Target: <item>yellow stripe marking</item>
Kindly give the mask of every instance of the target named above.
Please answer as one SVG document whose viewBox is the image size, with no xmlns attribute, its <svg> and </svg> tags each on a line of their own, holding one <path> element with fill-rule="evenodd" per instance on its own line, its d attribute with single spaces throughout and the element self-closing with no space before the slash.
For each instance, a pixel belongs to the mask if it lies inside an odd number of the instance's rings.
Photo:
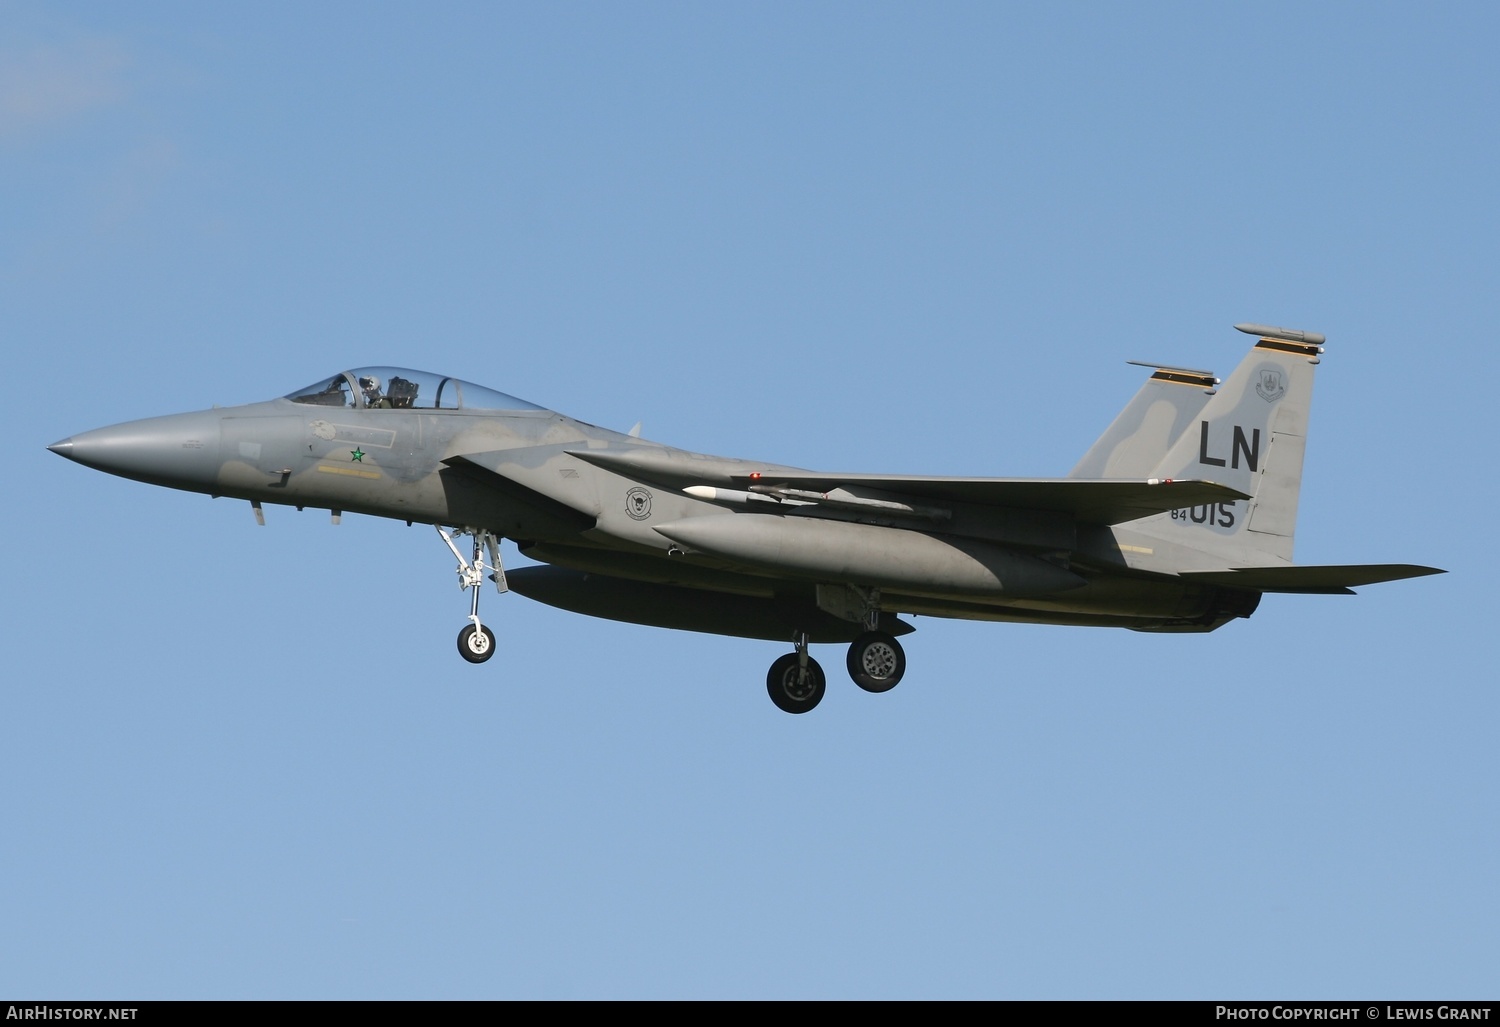
<svg viewBox="0 0 1500 1027">
<path fill-rule="evenodd" d="M 378 471 L 358 469 L 359 468 L 322 465 L 318 465 L 316 469 L 320 472 L 370 479 L 378 479 L 382 476 Z"/>
<path fill-rule="evenodd" d="M 1119 544 L 1118 547 L 1121 551 L 1149 555 L 1154 555 L 1154 549 L 1150 548 L 1131 545 Z"/>
</svg>

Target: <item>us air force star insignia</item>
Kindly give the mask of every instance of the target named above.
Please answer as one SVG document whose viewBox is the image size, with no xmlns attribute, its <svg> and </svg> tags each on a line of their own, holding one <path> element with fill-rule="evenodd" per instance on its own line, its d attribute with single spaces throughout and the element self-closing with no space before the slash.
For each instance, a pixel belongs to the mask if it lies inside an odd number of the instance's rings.
<svg viewBox="0 0 1500 1027">
<path fill-rule="evenodd" d="M 1269 403 L 1281 398 L 1285 392 L 1285 386 L 1281 371 L 1273 368 L 1268 369 L 1261 369 L 1258 373 L 1255 389 L 1258 395 Z"/>
<path fill-rule="evenodd" d="M 626 494 L 625 506 L 627 514 L 635 520 L 643 520 L 650 516 L 652 501 L 652 494 L 647 489 L 640 487 L 632 487 Z"/>
<path fill-rule="evenodd" d="M 362 462 L 363 456 L 365 455 L 362 449 L 358 448 L 355 450 L 351 451 L 351 457 L 353 462 Z"/>
</svg>

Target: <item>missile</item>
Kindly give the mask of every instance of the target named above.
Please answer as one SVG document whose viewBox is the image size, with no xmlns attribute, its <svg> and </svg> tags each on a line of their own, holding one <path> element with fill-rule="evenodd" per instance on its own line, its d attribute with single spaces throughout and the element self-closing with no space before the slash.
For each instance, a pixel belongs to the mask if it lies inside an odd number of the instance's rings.
<svg viewBox="0 0 1500 1027">
<path fill-rule="evenodd" d="M 764 508 L 791 507 L 821 505 L 860 512 L 936 520 L 951 520 L 951 511 L 937 508 L 863 497 L 840 488 L 824 493 L 775 485 L 751 485 L 749 490 L 734 490 L 705 485 L 694 485 L 681 489 L 686 495 L 711 502 L 743 506 L 760 505 Z"/>
<path fill-rule="evenodd" d="M 1084 586 L 1085 580 L 1068 569 L 1020 551 L 970 539 L 946 538 L 918 531 L 804 516 L 742 513 L 691 517 L 655 527 L 656 531 L 675 544 L 751 569 L 797 574 L 815 582 L 846 582 L 913 593 L 955 594 L 1010 597 L 1044 595 Z"/>
<path fill-rule="evenodd" d="M 692 485 L 681 489 L 684 493 L 695 498 L 711 502 L 742 506 L 759 505 L 773 508 L 780 505 L 779 500 L 771 496 L 751 492 L 704 485 Z M 803 503 L 795 505 L 811 505 Z"/>
<path fill-rule="evenodd" d="M 839 488 L 823 493 L 774 485 L 751 485 L 751 491 L 785 500 L 795 501 L 799 500 L 834 507 L 865 512 L 874 512 L 933 520 L 949 520 L 952 516 L 952 511 L 935 507 L 909 504 L 901 502 L 875 499 L 854 494 L 845 489 Z"/>
</svg>

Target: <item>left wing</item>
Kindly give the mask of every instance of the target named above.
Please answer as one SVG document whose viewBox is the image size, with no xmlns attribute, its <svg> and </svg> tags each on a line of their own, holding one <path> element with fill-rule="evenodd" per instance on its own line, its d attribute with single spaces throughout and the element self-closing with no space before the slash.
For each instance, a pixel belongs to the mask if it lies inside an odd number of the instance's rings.
<svg viewBox="0 0 1500 1027">
<path fill-rule="evenodd" d="M 735 485 L 774 496 L 779 489 L 794 490 L 800 500 L 840 490 L 870 490 L 931 501 L 973 504 L 1071 515 L 1080 523 L 1111 525 L 1185 507 L 1249 499 L 1244 493 L 1210 481 L 1157 479 L 1143 480 L 1117 480 L 997 478 L 838 474 L 811 474 L 789 475 L 767 472 L 733 477 Z"/>
<path fill-rule="evenodd" d="M 624 450 L 572 450 L 571 455 L 597 466 L 669 487 L 715 486 L 804 503 L 847 504 L 851 491 L 876 501 L 906 498 L 932 503 L 958 503 L 1055 513 L 1071 516 L 1081 523 L 1116 524 L 1180 508 L 1249 499 L 1247 494 L 1210 481 L 1157 479 L 1138 480 L 1027 478 L 997 478 L 825 473 L 690 454 L 661 447 L 643 447 Z"/>
</svg>

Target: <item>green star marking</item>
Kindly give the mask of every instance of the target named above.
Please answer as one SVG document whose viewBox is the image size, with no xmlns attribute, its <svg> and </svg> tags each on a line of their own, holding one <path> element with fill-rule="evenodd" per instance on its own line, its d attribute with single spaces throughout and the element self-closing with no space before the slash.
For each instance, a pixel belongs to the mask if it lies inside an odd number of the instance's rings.
<svg viewBox="0 0 1500 1027">
<path fill-rule="evenodd" d="M 363 456 L 365 455 L 362 449 L 357 448 L 356 450 L 351 451 L 352 462 L 362 462 Z"/>
</svg>

